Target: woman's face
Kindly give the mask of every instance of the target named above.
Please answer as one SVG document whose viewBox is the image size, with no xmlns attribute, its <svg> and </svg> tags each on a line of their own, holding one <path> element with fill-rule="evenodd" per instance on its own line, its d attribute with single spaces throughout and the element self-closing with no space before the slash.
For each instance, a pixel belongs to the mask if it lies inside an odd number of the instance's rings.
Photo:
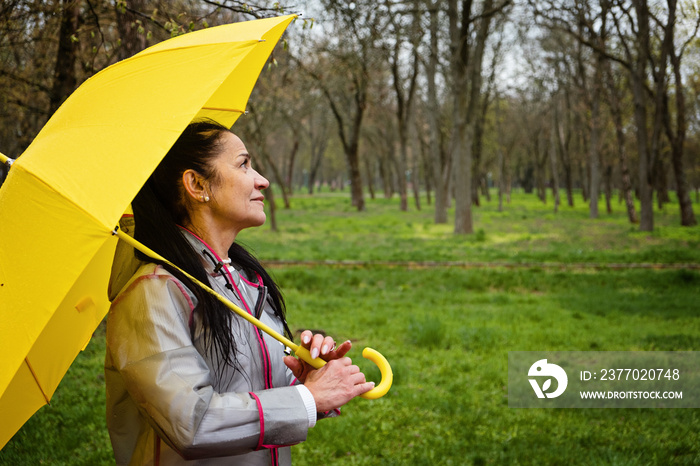
<svg viewBox="0 0 700 466">
<path fill-rule="evenodd" d="M 236 136 L 229 132 L 224 132 L 221 137 L 223 151 L 211 161 L 214 174 L 210 187 L 210 199 L 209 205 L 214 221 L 219 228 L 234 230 L 238 232 L 245 228 L 263 225 L 266 219 L 264 209 L 264 197 L 261 191 L 269 186 L 269 181 L 252 168 L 249 154 L 243 142 Z"/>
</svg>

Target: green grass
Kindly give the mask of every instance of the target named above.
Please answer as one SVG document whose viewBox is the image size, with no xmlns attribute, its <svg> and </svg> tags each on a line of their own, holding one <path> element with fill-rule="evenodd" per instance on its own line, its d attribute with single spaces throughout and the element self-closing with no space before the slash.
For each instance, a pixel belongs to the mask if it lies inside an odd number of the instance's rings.
<svg viewBox="0 0 700 466">
<path fill-rule="evenodd" d="M 411 202 L 409 212 L 399 212 L 396 198 L 368 200 L 366 211 L 358 213 L 349 203 L 346 195 L 332 194 L 294 197 L 291 210 L 278 209 L 279 233 L 271 232 L 268 227 L 243 232 L 239 238 L 254 249 L 262 259 L 276 260 L 443 261 L 527 263 L 555 262 L 567 264 L 587 262 L 610 263 L 700 263 L 700 227 L 683 228 L 679 226 L 679 212 L 676 204 L 667 204 L 662 211 L 655 210 L 655 231 L 641 233 L 637 225 L 629 224 L 623 205 L 614 203 L 614 213 L 606 214 L 602 201 L 599 219 L 590 219 L 587 205 L 577 198 L 575 207 L 561 206 L 558 213 L 554 213 L 552 204 L 543 204 L 535 196 L 515 192 L 511 205 L 505 204 L 503 212 L 498 212 L 496 199 L 473 209 L 475 235 L 454 236 L 452 210 L 447 224 L 434 224 L 434 209 L 422 200 L 423 209 L 417 212 Z M 695 210 L 700 216 L 700 207 L 696 204 Z"/>
<path fill-rule="evenodd" d="M 696 464 L 700 459 L 700 417 L 695 409 L 567 410 L 510 409 L 507 405 L 507 351 L 700 350 L 699 292 L 700 274 L 680 271 L 558 272 L 535 270 L 464 270 L 444 268 L 421 270 L 394 268 L 307 269 L 294 267 L 276 271 L 293 308 L 292 326 L 304 327 L 308 322 L 356 343 L 355 359 L 377 381 L 379 373 L 357 355 L 366 344 L 382 351 L 392 364 L 397 377 L 387 397 L 376 401 L 354 400 L 338 420 L 323 421 L 312 433 L 308 442 L 294 448 L 298 464 L 600 464 Z"/>
<path fill-rule="evenodd" d="M 694 409 L 508 409 L 507 388 L 508 351 L 700 351 L 700 271 L 694 270 L 511 268 L 372 266 L 286 266 L 270 269 L 286 293 L 291 329 L 320 328 L 339 338 L 355 342 L 351 355 L 371 379 L 379 380 L 378 370 L 360 356 L 361 349 L 369 345 L 387 356 L 396 377 L 390 393 L 378 400 L 353 399 L 344 409 L 342 417 L 321 421 L 310 433 L 308 441 L 292 448 L 296 465 L 337 464 L 389 465 L 536 464 L 634 465 L 700 464 L 700 414 Z M 496 261 L 500 262 L 699 263 L 699 227 L 679 228 L 673 205 L 656 215 L 658 230 L 644 235 L 626 223 L 623 211 L 591 221 L 584 205 L 552 215 L 551 208 L 520 194 L 502 214 L 489 204 L 477 209 L 475 227 L 484 233 L 455 239 L 450 225 L 432 225 L 432 209 L 399 213 L 396 199 L 368 201 L 368 212 L 354 213 L 343 196 L 294 197 L 291 211 L 279 211 L 280 234 L 263 229 L 243 233 L 242 238 L 264 259 L 402 261 Z M 48 406 L 41 409 L 0 453 L 0 465 L 68 464 L 85 465 L 112 464 L 111 451 L 105 426 L 102 369 L 105 336 L 101 327 L 84 353 L 79 356 Z"/>
</svg>

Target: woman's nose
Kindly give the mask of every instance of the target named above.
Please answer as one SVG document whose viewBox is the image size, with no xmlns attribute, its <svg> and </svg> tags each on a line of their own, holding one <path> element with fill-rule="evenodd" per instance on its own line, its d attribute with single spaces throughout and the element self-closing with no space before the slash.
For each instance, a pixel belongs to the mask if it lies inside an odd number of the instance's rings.
<svg viewBox="0 0 700 466">
<path fill-rule="evenodd" d="M 266 188 L 269 187 L 269 181 L 259 173 L 255 170 L 255 185 L 256 189 L 260 189 L 261 190 Z"/>
</svg>

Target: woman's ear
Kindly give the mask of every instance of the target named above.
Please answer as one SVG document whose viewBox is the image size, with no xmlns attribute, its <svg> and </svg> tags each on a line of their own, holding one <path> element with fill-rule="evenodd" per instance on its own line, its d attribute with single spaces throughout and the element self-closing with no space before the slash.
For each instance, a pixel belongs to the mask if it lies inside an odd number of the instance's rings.
<svg viewBox="0 0 700 466">
<path fill-rule="evenodd" d="M 199 173 L 192 169 L 188 169 L 183 173 L 182 178 L 183 185 L 188 196 L 196 202 L 209 202 L 209 192 L 206 181 L 204 179 Z"/>
</svg>

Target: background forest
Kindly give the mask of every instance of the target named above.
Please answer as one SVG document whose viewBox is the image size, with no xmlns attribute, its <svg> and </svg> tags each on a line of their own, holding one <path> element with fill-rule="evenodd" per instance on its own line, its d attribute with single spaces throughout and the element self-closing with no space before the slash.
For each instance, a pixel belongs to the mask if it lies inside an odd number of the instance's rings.
<svg viewBox="0 0 700 466">
<path fill-rule="evenodd" d="M 0 150 L 12 157 L 20 155 L 55 110 L 80 83 L 107 66 L 171 36 L 224 23 L 286 13 L 301 13 L 300 19 L 291 26 L 254 92 L 246 115 L 236 125 L 265 175 L 276 185 L 277 203 L 289 207 L 292 192 L 350 188 L 352 206 L 364 211 L 366 196 L 398 196 L 400 210 L 425 208 L 418 193 L 425 192 L 437 223 L 447 223 L 447 208 L 455 208 L 454 233 L 475 232 L 472 209 L 497 192 L 499 209 L 509 202 L 512 188 L 533 192 L 556 212 L 563 204 L 588 203 L 591 219 L 615 208 L 626 210 L 628 219 L 644 232 L 654 229 L 654 206 L 663 207 L 675 190 L 680 225 L 697 224 L 690 196 L 700 197 L 700 12 L 696 1 L 598 0 L 543 1 L 525 0 L 382 0 L 284 2 L 103 0 L 5 1 L 0 12 Z M 275 208 L 271 210 L 272 229 L 276 228 Z"/>
</svg>

